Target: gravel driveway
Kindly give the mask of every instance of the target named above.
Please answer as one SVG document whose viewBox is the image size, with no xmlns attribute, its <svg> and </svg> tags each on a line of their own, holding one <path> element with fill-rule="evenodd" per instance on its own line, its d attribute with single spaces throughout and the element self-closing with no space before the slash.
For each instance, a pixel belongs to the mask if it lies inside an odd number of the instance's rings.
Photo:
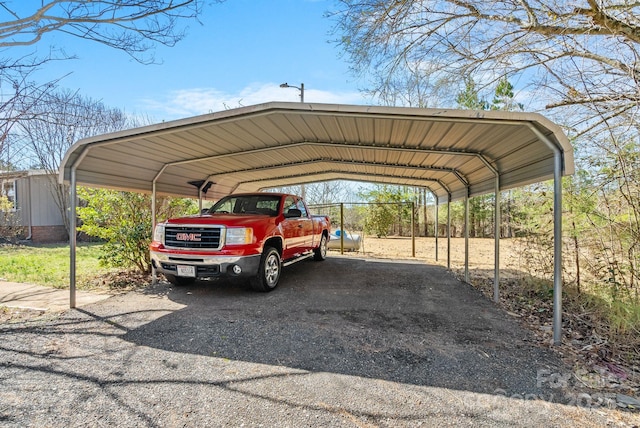
<svg viewBox="0 0 640 428">
<path fill-rule="evenodd" d="M 473 288 L 456 280 L 445 268 L 416 263 L 331 257 L 322 263 L 304 262 L 285 268 L 280 287 L 270 294 L 254 293 L 239 285 L 205 282 L 179 289 L 164 283 L 77 309 L 49 319 L 0 325 L 0 426 L 134 426 L 165 427 L 184 426 L 373 427 L 470 425 L 479 426 L 631 426 L 638 423 L 637 415 L 607 409 L 605 397 L 579 395 L 568 387 L 570 372 L 554 354 L 535 345 L 526 331 Z"/>
</svg>

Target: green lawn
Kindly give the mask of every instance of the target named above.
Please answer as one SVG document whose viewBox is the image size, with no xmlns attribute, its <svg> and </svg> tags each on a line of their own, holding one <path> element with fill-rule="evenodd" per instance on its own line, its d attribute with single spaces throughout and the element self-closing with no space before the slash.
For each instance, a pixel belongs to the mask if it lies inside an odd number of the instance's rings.
<svg viewBox="0 0 640 428">
<path fill-rule="evenodd" d="M 69 244 L 53 244 L 51 245 L 37 245 L 27 246 L 5 245 L 0 246 L 0 278 L 10 281 L 36 284 L 50 286 L 58 288 L 67 288 L 69 284 L 70 260 Z M 82 244 L 77 246 L 77 279 L 76 283 L 78 288 L 91 288 L 94 284 L 96 278 L 114 270 L 100 266 L 98 257 L 100 253 L 101 244 L 92 243 L 88 244 Z"/>
</svg>

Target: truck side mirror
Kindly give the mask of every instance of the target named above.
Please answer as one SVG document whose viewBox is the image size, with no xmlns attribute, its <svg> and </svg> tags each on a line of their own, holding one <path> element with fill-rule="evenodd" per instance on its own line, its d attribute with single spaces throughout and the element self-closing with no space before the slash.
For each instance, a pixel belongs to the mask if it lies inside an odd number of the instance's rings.
<svg viewBox="0 0 640 428">
<path fill-rule="evenodd" d="M 286 212 L 284 213 L 284 217 L 287 218 L 295 218 L 302 217 L 302 213 L 301 210 L 295 208 L 291 208 Z"/>
</svg>

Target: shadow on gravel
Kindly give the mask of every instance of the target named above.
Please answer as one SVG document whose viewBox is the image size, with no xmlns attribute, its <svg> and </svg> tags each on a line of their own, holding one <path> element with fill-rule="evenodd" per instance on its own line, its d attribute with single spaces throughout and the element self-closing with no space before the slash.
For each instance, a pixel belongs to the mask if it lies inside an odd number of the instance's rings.
<svg viewBox="0 0 640 428">
<path fill-rule="evenodd" d="M 305 262 L 285 268 L 278 290 L 265 294 L 252 292 L 241 286 L 216 282 L 199 282 L 192 286 L 175 288 L 165 284 L 155 290 L 184 307 L 126 332 L 122 338 L 136 344 L 176 352 L 288 367 L 316 372 L 330 372 L 421 385 L 456 389 L 482 393 L 531 394 L 542 395 L 548 393 L 536 378 L 541 369 L 546 373 L 562 371 L 562 362 L 549 351 L 539 348 L 529 341 L 529 333 L 472 287 L 457 280 L 445 268 L 418 263 L 370 260 L 334 257 L 321 263 Z"/>
</svg>

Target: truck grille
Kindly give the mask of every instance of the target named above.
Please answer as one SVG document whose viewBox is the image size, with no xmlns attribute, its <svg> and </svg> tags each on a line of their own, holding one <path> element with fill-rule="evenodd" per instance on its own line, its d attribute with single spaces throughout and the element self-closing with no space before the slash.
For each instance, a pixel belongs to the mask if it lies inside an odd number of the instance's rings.
<svg viewBox="0 0 640 428">
<path fill-rule="evenodd" d="M 167 226 L 165 229 L 165 245 L 169 247 L 197 249 L 221 249 L 222 227 L 177 226 Z"/>
</svg>

